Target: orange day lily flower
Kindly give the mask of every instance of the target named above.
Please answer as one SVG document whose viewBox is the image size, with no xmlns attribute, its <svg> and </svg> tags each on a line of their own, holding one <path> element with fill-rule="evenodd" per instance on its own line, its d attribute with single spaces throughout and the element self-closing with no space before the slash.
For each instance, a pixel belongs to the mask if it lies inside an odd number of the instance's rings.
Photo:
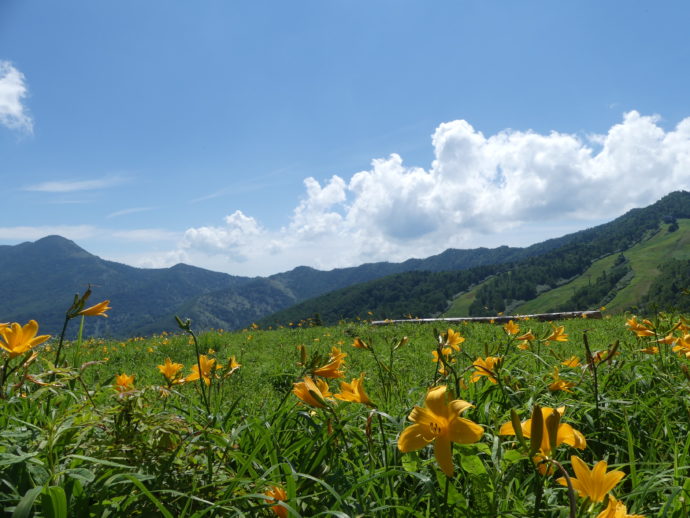
<svg viewBox="0 0 690 518">
<path fill-rule="evenodd" d="M 579 449 L 584 449 L 586 446 L 586 440 L 582 433 L 576 430 L 566 423 L 559 423 L 557 429 L 557 434 L 554 443 L 555 447 L 561 444 L 567 444 Z M 541 411 L 543 419 L 542 439 L 540 447 L 541 454 L 549 456 L 551 452 L 551 442 L 546 423 L 550 415 L 558 414 L 558 418 L 562 417 L 565 411 L 565 407 L 561 407 L 557 409 L 546 407 L 541 407 Z M 529 439 L 532 435 L 532 420 L 531 418 L 521 423 L 522 436 Z M 499 431 L 499 435 L 515 435 L 515 431 L 511 420 L 502 425 Z"/>
<path fill-rule="evenodd" d="M 173 363 L 169 357 L 165 359 L 165 363 L 157 366 L 157 367 L 160 372 L 166 379 L 169 383 L 173 383 L 179 376 L 180 371 L 183 369 L 183 365 L 179 363 Z"/>
<path fill-rule="evenodd" d="M 676 345 L 672 349 L 673 351 L 686 356 L 686 357 L 690 357 L 690 334 L 687 334 L 682 337 L 678 338 Z"/>
<path fill-rule="evenodd" d="M 211 377 L 216 361 L 215 359 L 211 359 L 204 355 L 199 355 L 199 359 L 197 363 L 192 366 L 192 373 L 188 375 L 185 379 L 186 382 L 198 380 L 200 376 L 199 369 L 199 363 L 201 366 L 201 376 L 205 384 L 209 386 L 211 382 Z"/>
<path fill-rule="evenodd" d="M 444 360 L 439 363 L 439 355 L 437 350 L 432 351 L 432 355 L 433 357 L 432 361 L 439 364 L 438 367 L 438 373 L 444 376 L 450 374 L 446 368 L 446 364 L 451 363 L 455 363 L 457 360 L 449 358 L 452 351 L 449 347 L 445 347 L 442 351 L 442 355 L 444 356 Z"/>
<path fill-rule="evenodd" d="M 568 336 L 565 332 L 565 326 L 553 326 L 553 332 L 544 339 L 547 341 L 554 341 L 563 342 L 568 341 Z"/>
<path fill-rule="evenodd" d="M 316 382 L 311 378 L 307 376 L 300 382 L 294 383 L 293 388 L 293 394 L 302 401 L 316 408 L 322 408 L 326 407 L 326 398 L 331 396 L 327 383 L 322 380 L 317 380 Z"/>
<path fill-rule="evenodd" d="M 479 357 L 473 363 L 475 370 L 470 379 L 471 384 L 477 382 L 481 377 L 486 376 L 492 384 L 496 384 L 497 383 L 495 367 L 502 359 L 499 357 L 487 356 L 486 359 Z"/>
<path fill-rule="evenodd" d="M 123 373 L 115 377 L 113 387 L 119 392 L 123 392 L 134 389 L 134 382 L 135 376 Z"/>
<path fill-rule="evenodd" d="M 287 501 L 287 495 L 286 490 L 279 486 L 272 486 L 263 493 L 270 498 L 269 502 L 282 501 Z M 289 514 L 288 513 L 288 509 L 280 505 L 272 505 L 271 509 L 278 517 L 283 518 L 287 518 Z"/>
<path fill-rule="evenodd" d="M 627 513 L 627 506 L 621 502 L 617 500 L 613 495 L 608 495 L 608 505 L 602 512 L 598 514 L 596 518 L 645 518 L 644 515 L 631 515 Z"/>
<path fill-rule="evenodd" d="M 332 347 L 329 363 L 321 367 L 314 370 L 312 374 L 327 378 L 342 378 L 345 374 L 341 367 L 344 362 L 344 358 L 348 353 L 342 353 L 340 349 L 336 347 Z"/>
<path fill-rule="evenodd" d="M 588 498 L 593 502 L 602 502 L 607 493 L 615 487 L 625 475 L 625 473 L 616 469 L 606 473 L 607 465 L 607 461 L 598 461 L 591 471 L 583 460 L 576 456 L 571 456 L 571 461 L 576 477 L 571 477 L 571 481 L 574 488 L 582 498 Z M 564 477 L 561 477 L 557 479 L 558 484 L 568 485 Z"/>
<path fill-rule="evenodd" d="M 366 393 L 363 386 L 364 377 L 364 373 L 362 373 L 359 378 L 355 378 L 349 383 L 344 381 L 340 382 L 341 393 L 333 395 L 335 398 L 346 401 L 361 403 L 374 408 L 375 406 Z"/>
<path fill-rule="evenodd" d="M 360 338 L 356 337 L 353 342 L 352 346 L 356 348 L 365 349 L 369 349 L 369 345 Z"/>
<path fill-rule="evenodd" d="M 9 353 L 9 358 L 11 359 L 26 352 L 49 339 L 51 335 L 44 335 L 36 336 L 38 329 L 38 323 L 34 320 L 30 320 L 26 325 L 22 326 L 15 322 L 10 325 L 4 324 L 0 327 L 0 347 Z"/>
<path fill-rule="evenodd" d="M 465 338 L 463 337 L 457 332 L 450 328 L 449 328 L 446 333 L 444 337 L 444 345 L 450 347 L 456 351 L 460 351 L 460 344 L 464 342 Z"/>
<path fill-rule="evenodd" d="M 579 357 L 575 356 L 571 356 L 570 358 L 562 362 L 561 361 L 561 365 L 568 367 L 574 368 L 580 366 L 581 363 Z"/>
<path fill-rule="evenodd" d="M 105 312 L 113 308 L 108 306 L 110 300 L 106 300 L 88 308 L 84 309 L 77 313 L 77 315 L 90 316 L 102 316 L 107 318 L 108 316 Z"/>
<path fill-rule="evenodd" d="M 398 440 L 398 448 L 404 453 L 418 450 L 433 442 L 435 458 L 444 473 L 450 478 L 453 474 L 452 451 L 451 442 L 466 444 L 477 442 L 483 436 L 483 428 L 470 420 L 458 416 L 472 406 L 469 402 L 457 399 L 446 404 L 446 386 L 437 386 L 428 390 L 425 400 L 425 407 L 415 406 L 407 418 L 415 423 L 403 430 Z"/>
<path fill-rule="evenodd" d="M 503 328 L 505 332 L 509 335 L 513 335 L 517 334 L 520 330 L 518 325 L 513 322 L 514 321 L 510 319 L 508 323 L 504 324 Z"/>
<path fill-rule="evenodd" d="M 650 328 L 653 328 L 653 325 L 651 321 L 645 319 L 642 323 L 637 322 L 637 318 L 638 317 L 634 316 L 626 320 L 626 325 L 630 331 L 635 333 L 639 337 L 652 336 L 656 333 Z"/>
<path fill-rule="evenodd" d="M 575 382 L 570 382 L 560 378 L 559 371 L 558 367 L 554 367 L 554 371 L 552 375 L 554 381 L 550 385 L 549 383 L 548 389 L 553 392 L 558 391 L 563 391 L 572 393 L 573 392 L 569 389 L 575 386 Z"/>
<path fill-rule="evenodd" d="M 535 336 L 530 329 L 525 333 L 517 337 L 516 336 L 516 340 L 521 341 L 530 341 L 535 340 Z"/>
</svg>

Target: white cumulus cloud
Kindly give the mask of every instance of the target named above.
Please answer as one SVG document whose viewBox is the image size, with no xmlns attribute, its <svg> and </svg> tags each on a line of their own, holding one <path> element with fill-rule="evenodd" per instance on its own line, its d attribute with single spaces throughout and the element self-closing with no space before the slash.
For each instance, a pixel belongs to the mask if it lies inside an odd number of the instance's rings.
<svg viewBox="0 0 690 518">
<path fill-rule="evenodd" d="M 399 154 L 373 160 L 369 169 L 352 174 L 348 180 L 335 175 L 322 184 L 312 177 L 305 180 L 305 197 L 298 203 L 289 222 L 277 230 L 264 229 L 257 220 L 236 210 L 222 226 L 187 229 L 180 249 L 196 264 L 241 274 L 270 274 L 302 264 L 326 269 L 384 260 L 400 260 L 431 255 L 450 247 L 471 248 L 479 246 L 526 245 L 559 235 L 551 233 L 568 225 L 574 230 L 618 216 L 631 208 L 649 205 L 671 191 L 690 188 L 690 116 L 669 131 L 661 127 L 658 116 L 645 116 L 631 110 L 605 134 L 585 137 L 557 132 L 542 134 L 531 131 L 506 130 L 487 136 L 462 119 L 440 124 L 431 137 L 435 158 L 428 168 L 406 166 Z"/>
<path fill-rule="evenodd" d="M 24 75 L 8 61 L 0 61 L 0 124 L 15 130 L 19 130 L 31 133 L 33 129 L 33 122 L 26 109 L 23 103 L 28 91 L 25 81 Z"/>
<path fill-rule="evenodd" d="M 255 219 L 244 215 L 241 211 L 238 210 L 225 218 L 225 225 L 220 227 L 207 227 L 191 228 L 186 231 L 182 243 L 182 248 L 204 253 L 211 255 L 218 254 L 226 254 L 235 261 L 245 261 L 251 253 L 254 244 L 264 231 Z"/>
</svg>

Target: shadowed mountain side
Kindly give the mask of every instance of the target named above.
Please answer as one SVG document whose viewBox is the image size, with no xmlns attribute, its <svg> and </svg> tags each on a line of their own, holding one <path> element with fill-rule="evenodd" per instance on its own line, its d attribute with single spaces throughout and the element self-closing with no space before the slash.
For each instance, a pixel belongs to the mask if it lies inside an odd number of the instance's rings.
<svg viewBox="0 0 690 518">
<path fill-rule="evenodd" d="M 144 269 L 104 260 L 84 250 L 73 242 L 59 236 L 49 236 L 32 243 L 24 243 L 14 246 L 0 246 L 0 280 L 4 287 L 4 296 L 0 302 L 0 321 L 24 322 L 34 318 L 40 323 L 42 333 L 58 334 L 61 329 L 65 312 L 75 293 L 82 293 L 90 283 L 93 289 L 92 303 L 108 298 L 113 308 L 108 318 L 88 318 L 84 329 L 88 336 L 116 336 L 141 335 L 174 329 L 173 314 L 192 319 L 196 329 L 218 328 L 229 329 L 241 328 L 265 316 L 314 296 L 402 271 L 415 270 L 455 270 L 486 263 L 503 262 L 523 253 L 523 249 L 503 247 L 496 249 L 450 250 L 426 259 L 412 259 L 402 263 L 371 263 L 356 267 L 321 271 L 302 266 L 267 278 L 239 277 L 182 264 L 162 269 Z"/>
<path fill-rule="evenodd" d="M 39 321 L 40 331 L 55 334 L 61 329 L 65 313 L 75 293 L 82 293 L 91 283 L 93 291 L 90 304 L 109 298 L 113 309 L 107 318 L 87 318 L 86 329 L 88 335 L 122 335 L 134 331 L 141 326 L 165 315 L 191 298 L 223 288 L 231 289 L 251 280 L 184 265 L 178 265 L 165 269 L 141 269 L 101 259 L 83 250 L 70 240 L 57 236 L 50 236 L 34 242 L 0 248 L 0 282 L 4 287 L 4 295 L 0 300 L 0 321 L 12 321 L 25 322 L 32 318 Z"/>
</svg>

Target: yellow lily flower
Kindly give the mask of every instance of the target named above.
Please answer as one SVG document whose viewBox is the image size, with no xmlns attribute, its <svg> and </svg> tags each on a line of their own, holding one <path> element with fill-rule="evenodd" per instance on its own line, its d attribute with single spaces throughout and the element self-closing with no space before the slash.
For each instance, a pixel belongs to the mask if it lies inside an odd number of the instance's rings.
<svg viewBox="0 0 690 518">
<path fill-rule="evenodd" d="M 658 354 L 659 352 L 659 347 L 657 346 L 651 346 L 644 348 L 640 349 L 640 352 L 642 352 L 646 354 Z"/>
<path fill-rule="evenodd" d="M 686 357 L 690 357 L 690 334 L 687 334 L 682 337 L 678 338 L 677 343 L 671 350 L 680 354 L 684 354 Z"/>
<path fill-rule="evenodd" d="M 550 385 L 549 383 L 548 389 L 553 392 L 558 391 L 564 391 L 572 393 L 573 392 L 569 389 L 576 385 L 575 383 L 564 380 L 560 378 L 559 371 L 558 367 L 554 367 L 554 371 L 552 375 L 554 381 Z"/>
<path fill-rule="evenodd" d="M 232 374 L 239 369 L 242 365 L 237 362 L 235 355 L 233 355 L 229 360 L 226 369 L 227 371 L 225 375 L 228 376 Z"/>
<path fill-rule="evenodd" d="M 551 334 L 544 339 L 547 341 L 554 341 L 563 342 L 568 341 L 568 336 L 565 332 L 565 326 L 553 326 L 553 330 Z"/>
<path fill-rule="evenodd" d="M 508 323 L 504 324 L 503 328 L 505 332 L 509 335 L 513 335 L 517 334 L 520 330 L 519 325 L 516 324 L 511 320 L 510 319 Z"/>
<path fill-rule="evenodd" d="M 332 349 L 328 364 L 314 370 L 312 374 L 327 378 L 342 378 L 345 374 L 341 367 L 344 362 L 344 358 L 348 353 L 342 353 L 340 349 L 334 346 Z"/>
<path fill-rule="evenodd" d="M 586 441 L 582 433 L 574 429 L 568 424 L 559 422 L 557 429 L 557 435 L 554 442 L 556 447 L 564 443 L 579 449 L 584 449 L 586 446 Z M 562 417 L 565 411 L 565 407 L 561 407 L 557 409 L 542 406 L 541 411 L 543 419 L 542 439 L 540 447 L 541 453 L 548 457 L 551 452 L 551 441 L 546 424 L 548 417 L 557 412 L 559 418 Z M 529 439 L 532 434 L 532 420 L 531 418 L 521 423 L 522 433 L 524 437 Z M 515 435 L 515 431 L 512 422 L 508 421 L 502 425 L 499 431 L 499 435 Z"/>
<path fill-rule="evenodd" d="M 561 365 L 568 367 L 574 368 L 580 366 L 581 363 L 579 357 L 575 356 L 571 356 L 570 358 L 562 362 Z"/>
<path fill-rule="evenodd" d="M 517 337 L 516 336 L 516 340 L 521 341 L 532 341 L 536 339 L 535 335 L 532 333 L 531 329 L 525 333 Z"/>
<path fill-rule="evenodd" d="M 487 356 L 486 359 L 478 358 L 472 363 L 476 370 L 475 370 L 470 379 L 471 383 L 477 382 L 482 376 L 486 376 L 492 384 L 496 384 L 497 382 L 495 368 L 497 364 L 501 361 L 500 357 Z"/>
<path fill-rule="evenodd" d="M 674 345 L 679 339 L 672 334 L 668 334 L 663 338 L 657 340 L 658 343 L 662 343 L 668 345 Z"/>
<path fill-rule="evenodd" d="M 102 316 L 107 318 L 108 316 L 105 312 L 113 308 L 108 306 L 110 300 L 106 300 L 88 308 L 84 309 L 77 313 L 78 315 L 89 316 Z"/>
<path fill-rule="evenodd" d="M 362 373 L 359 378 L 355 378 L 349 383 L 344 381 L 340 382 L 341 393 L 333 395 L 336 398 L 345 401 L 355 402 L 364 404 L 368 406 L 375 407 L 373 403 L 369 398 L 366 393 L 363 386 L 364 377 L 364 373 Z"/>
<path fill-rule="evenodd" d="M 353 347 L 363 349 L 369 349 L 369 345 L 358 337 L 356 337 L 352 345 Z"/>
<path fill-rule="evenodd" d="M 49 339 L 51 335 L 44 335 L 36 336 L 38 329 L 38 323 L 34 320 L 30 320 L 26 325 L 22 326 L 15 322 L 10 325 L 4 324 L 0 329 L 0 347 L 9 353 L 9 358 L 11 359 L 26 352 Z"/>
<path fill-rule="evenodd" d="M 133 375 L 130 376 L 124 373 L 123 373 L 115 377 L 115 380 L 113 386 L 118 392 L 123 392 L 134 389 L 134 382 L 135 376 Z"/>
<path fill-rule="evenodd" d="M 616 500 L 616 498 L 612 495 L 608 495 L 608 504 L 606 508 L 602 512 L 598 514 L 596 518 L 645 518 L 644 515 L 631 515 L 627 513 L 627 506 L 621 502 Z"/>
<path fill-rule="evenodd" d="M 455 363 L 456 361 L 455 359 L 449 358 L 450 353 L 452 352 L 450 348 L 447 347 L 442 350 L 445 362 L 443 361 L 439 362 L 439 355 L 437 350 L 432 351 L 433 361 L 434 363 L 439 363 L 438 372 L 443 376 L 449 375 L 449 373 L 445 366 L 446 363 Z M 445 352 L 448 351 L 448 353 Z"/>
<path fill-rule="evenodd" d="M 165 377 L 168 382 L 173 383 L 179 376 L 180 371 L 183 369 L 183 365 L 179 363 L 173 363 L 170 358 L 166 358 L 164 364 L 156 365 L 161 374 Z"/>
<path fill-rule="evenodd" d="M 642 323 L 637 322 L 637 318 L 638 317 L 634 316 L 626 320 L 626 325 L 630 331 L 635 333 L 637 337 L 654 336 L 653 325 L 650 321 L 645 319 Z"/>
<path fill-rule="evenodd" d="M 318 380 L 315 382 L 311 377 L 305 377 L 302 382 L 293 383 L 293 392 L 299 399 L 313 407 L 322 408 L 326 407 L 326 398 L 331 396 L 327 383 L 322 380 Z"/>
<path fill-rule="evenodd" d="M 464 342 L 465 338 L 455 331 L 453 329 L 449 328 L 444 338 L 444 344 L 449 347 L 456 351 L 460 351 L 460 344 Z"/>
<path fill-rule="evenodd" d="M 271 498 L 270 502 L 281 501 L 286 501 L 288 497 L 286 491 L 282 487 L 278 486 L 272 486 L 264 492 L 265 495 Z M 271 508 L 274 514 L 281 518 L 287 518 L 289 514 L 288 509 L 279 505 L 273 505 Z"/>
<path fill-rule="evenodd" d="M 444 473 L 450 478 L 453 474 L 453 470 L 451 442 L 467 444 L 479 441 L 483 434 L 483 428 L 470 420 L 458 416 L 473 405 L 460 399 L 446 403 L 446 386 L 438 386 L 428 390 L 425 400 L 425 407 L 415 406 L 407 419 L 416 423 L 406 428 L 401 434 L 398 440 L 398 447 L 401 452 L 405 453 L 418 450 L 433 442 L 435 458 Z"/>
<path fill-rule="evenodd" d="M 591 471 L 583 460 L 576 456 L 571 456 L 571 461 L 576 477 L 571 477 L 571 482 L 574 488 L 582 498 L 588 498 L 593 502 L 602 502 L 607 493 L 615 487 L 625 475 L 624 471 L 614 470 L 607 473 L 607 461 L 601 461 L 597 462 Z M 557 479 L 558 484 L 568 485 L 564 477 L 561 477 Z"/>
<path fill-rule="evenodd" d="M 192 372 L 185 378 L 185 382 L 188 382 L 198 380 L 200 376 L 199 369 L 199 363 L 201 366 L 201 376 L 205 384 L 209 386 L 211 382 L 211 377 L 216 361 L 215 359 L 211 359 L 204 355 L 199 355 L 199 361 L 191 366 Z"/>
</svg>

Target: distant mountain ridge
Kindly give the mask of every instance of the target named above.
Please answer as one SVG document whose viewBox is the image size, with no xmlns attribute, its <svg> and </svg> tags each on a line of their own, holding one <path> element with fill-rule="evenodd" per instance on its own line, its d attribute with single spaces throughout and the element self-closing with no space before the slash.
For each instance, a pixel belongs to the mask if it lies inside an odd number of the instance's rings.
<svg viewBox="0 0 690 518">
<path fill-rule="evenodd" d="M 323 323 L 333 323 L 339 320 L 370 316 L 377 319 L 402 318 L 408 315 L 429 317 L 446 313 L 452 301 L 460 296 L 471 295 L 462 314 L 445 314 L 449 316 L 494 315 L 536 298 L 541 292 L 555 288 L 568 279 L 574 279 L 581 275 L 600 257 L 625 251 L 639 243 L 646 235 L 657 230 L 664 223 L 677 227 L 676 219 L 690 218 L 690 192 L 676 191 L 647 207 L 634 209 L 608 223 L 533 245 L 516 253 L 512 262 L 497 263 L 455 272 L 407 272 L 349 287 L 308 300 L 263 319 L 261 323 L 265 325 L 283 324 L 313 317 L 317 313 Z M 666 293 L 663 282 L 679 284 L 682 265 L 660 266 L 665 272 L 652 287 L 655 293 Z M 649 296 L 642 294 L 634 304 L 650 304 Z M 577 306 L 568 309 L 585 309 Z M 584 300 L 580 292 L 578 300 Z"/>
<path fill-rule="evenodd" d="M 88 319 L 85 330 L 89 335 L 122 336 L 151 334 L 175 328 L 173 315 L 179 314 L 192 319 L 196 329 L 220 328 L 231 329 L 242 328 L 261 318 L 315 296 L 403 271 L 424 270 L 464 269 L 483 264 L 508 261 L 526 252 L 520 248 L 500 247 L 496 249 L 450 250 L 426 259 L 411 259 L 402 263 L 369 263 L 360 266 L 323 271 L 303 266 L 267 277 L 244 277 L 215 272 L 183 264 L 161 269 L 142 269 L 102 259 L 86 251 L 72 241 L 59 236 L 48 236 L 33 242 L 27 242 L 12 246 L 0 244 L 0 282 L 5 287 L 0 302 L 0 321 L 26 322 L 30 319 L 38 319 L 42 332 L 55 333 L 60 331 L 66 310 L 74 294 L 83 292 L 89 284 L 93 286 L 93 299 L 110 299 L 113 309 L 107 319 Z"/>
<path fill-rule="evenodd" d="M 544 285 L 558 284 L 559 279 L 580 275 L 597 257 L 628 248 L 640 240 L 644 233 L 659 226 L 664 219 L 690 217 L 690 193 L 680 191 L 669 195 L 647 208 L 633 210 L 609 223 L 523 248 L 500 247 L 465 250 L 450 249 L 425 259 L 411 259 L 401 263 L 369 263 L 354 267 L 322 271 L 303 266 L 267 277 L 244 277 L 215 272 L 183 264 L 161 269 L 143 269 L 101 259 L 61 236 L 51 236 L 13 246 L 0 245 L 0 282 L 4 288 L 0 301 L 0 322 L 38 320 L 43 332 L 55 334 L 60 331 L 66 310 L 74 294 L 83 292 L 89 284 L 93 286 L 93 302 L 110 298 L 112 309 L 108 318 L 87 318 L 86 333 L 90 336 L 119 337 L 150 334 L 175 329 L 174 314 L 191 319 L 195 329 L 223 328 L 236 330 L 256 321 L 266 323 L 285 323 L 320 314 L 326 323 L 362 315 L 371 310 L 377 318 L 398 318 L 410 313 L 427 316 L 443 312 L 457 295 L 478 286 L 472 302 L 474 313 L 491 313 L 504 310 L 514 300 L 531 300 Z M 663 285 L 655 285 L 656 292 L 665 293 Z"/>
</svg>

